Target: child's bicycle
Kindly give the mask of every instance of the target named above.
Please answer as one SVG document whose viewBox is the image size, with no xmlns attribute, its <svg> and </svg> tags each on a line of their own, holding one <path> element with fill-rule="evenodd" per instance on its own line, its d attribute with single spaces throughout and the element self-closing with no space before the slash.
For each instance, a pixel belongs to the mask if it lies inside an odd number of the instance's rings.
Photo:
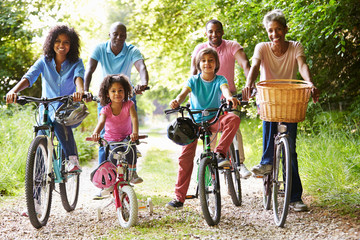
<svg viewBox="0 0 360 240">
<path fill-rule="evenodd" d="M 34 102 L 45 107 L 41 117 L 42 122 L 33 127 L 35 135 L 30 145 L 27 156 L 25 180 L 25 193 L 27 208 L 27 213 L 31 223 L 36 229 L 46 225 L 49 218 L 52 199 L 52 192 L 55 188 L 55 183 L 59 183 L 60 194 L 63 207 L 69 212 L 74 210 L 78 201 L 79 187 L 79 180 L 80 172 L 67 172 L 68 161 L 66 161 L 62 146 L 58 140 L 54 133 L 54 128 L 49 120 L 48 111 L 52 102 L 61 102 L 65 104 L 72 99 L 72 96 L 63 96 L 52 98 L 38 98 L 26 96 L 18 96 L 17 103 L 23 105 Z M 35 110 L 35 117 L 37 112 Z"/>
<path fill-rule="evenodd" d="M 151 199 L 148 199 L 146 204 L 141 205 L 143 206 L 138 207 L 138 203 L 135 191 L 130 183 L 131 178 L 131 174 L 128 168 L 128 163 L 126 159 L 126 155 L 132 150 L 132 156 L 136 158 L 136 154 L 132 146 L 140 144 L 140 141 L 132 142 L 133 141 L 112 142 L 108 142 L 104 139 L 100 137 L 99 144 L 105 148 L 106 159 L 113 161 L 114 160 L 116 164 L 116 183 L 109 189 L 106 190 L 113 193 L 112 194 L 113 197 L 110 202 L 106 206 L 102 208 L 98 208 L 98 218 L 100 221 L 102 210 L 114 203 L 116 208 L 118 219 L 121 226 L 125 228 L 129 228 L 134 225 L 135 225 L 138 219 L 138 210 L 141 209 L 148 208 L 151 214 L 153 210 Z M 139 135 L 139 140 L 147 138 L 147 135 Z M 94 141 L 91 137 L 86 138 L 86 141 Z M 110 149 L 113 145 L 114 149 Z"/>
<path fill-rule="evenodd" d="M 199 166 L 198 173 L 198 183 L 195 195 L 190 195 L 186 196 L 187 199 L 200 198 L 200 203 L 204 217 L 209 226 L 213 226 L 219 223 L 221 214 L 221 200 L 220 189 L 219 170 L 216 155 L 210 148 L 210 137 L 211 135 L 210 126 L 214 124 L 218 121 L 220 116 L 223 111 L 234 111 L 226 103 L 222 103 L 220 107 L 216 108 L 201 110 L 193 110 L 188 106 L 181 106 L 178 108 L 165 110 L 165 114 L 177 113 L 179 111 L 184 119 L 184 111 L 188 112 L 190 119 L 199 129 L 199 136 L 203 141 L 203 151 L 197 162 Z M 208 115 L 211 112 L 216 112 L 216 117 L 211 121 L 195 122 L 193 115 L 200 113 L 204 116 Z M 232 169 L 229 167 L 223 167 L 224 171 Z"/>
</svg>

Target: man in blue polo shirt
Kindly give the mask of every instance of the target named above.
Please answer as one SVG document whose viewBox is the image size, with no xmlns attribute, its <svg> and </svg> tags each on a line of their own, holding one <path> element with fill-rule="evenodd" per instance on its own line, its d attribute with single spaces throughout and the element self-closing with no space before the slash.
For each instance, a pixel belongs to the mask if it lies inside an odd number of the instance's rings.
<svg viewBox="0 0 360 240">
<path fill-rule="evenodd" d="M 127 30 L 125 25 L 120 22 L 116 22 L 111 25 L 109 33 L 110 40 L 101 44 L 97 45 L 90 57 L 88 63 L 85 74 L 85 83 L 84 90 L 88 93 L 94 71 L 95 71 L 99 62 L 100 62 L 102 71 L 102 79 L 97 83 L 100 85 L 105 76 L 109 74 L 124 74 L 131 79 L 131 69 L 133 64 L 139 73 L 141 81 L 141 84 L 136 85 L 134 88 L 138 94 L 144 91 L 148 84 L 149 79 L 147 69 L 142 56 L 138 48 L 131 44 L 126 43 L 125 41 L 127 37 Z M 99 148 L 99 163 L 105 161 L 105 153 L 103 148 Z M 99 103 L 98 108 L 98 115 L 100 112 L 102 107 Z M 136 105 L 135 95 L 132 99 Z M 104 129 L 102 133 L 103 136 Z"/>
</svg>

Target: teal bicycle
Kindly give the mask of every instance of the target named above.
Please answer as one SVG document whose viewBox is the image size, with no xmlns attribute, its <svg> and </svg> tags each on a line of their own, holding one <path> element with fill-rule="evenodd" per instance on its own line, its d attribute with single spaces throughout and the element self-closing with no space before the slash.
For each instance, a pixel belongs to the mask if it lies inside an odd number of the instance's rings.
<svg viewBox="0 0 360 240">
<path fill-rule="evenodd" d="M 42 122 L 33 127 L 35 135 L 30 145 L 27 156 L 25 182 L 25 194 L 27 207 L 27 211 L 31 224 L 38 229 L 47 224 L 49 218 L 52 200 L 52 193 L 55 188 L 55 183 L 59 183 L 59 192 L 64 209 L 69 212 L 74 210 L 77 204 L 79 192 L 80 172 L 68 172 L 67 169 L 68 162 L 65 158 L 63 148 L 54 133 L 54 128 L 49 120 L 48 112 L 52 102 L 58 102 L 67 103 L 73 96 L 62 96 L 54 98 L 38 98 L 26 96 L 18 96 L 17 103 L 24 105 L 28 103 L 35 102 L 38 106 L 43 105 L 44 109 L 42 113 Z M 35 111 L 35 116 L 38 111 Z"/>
</svg>

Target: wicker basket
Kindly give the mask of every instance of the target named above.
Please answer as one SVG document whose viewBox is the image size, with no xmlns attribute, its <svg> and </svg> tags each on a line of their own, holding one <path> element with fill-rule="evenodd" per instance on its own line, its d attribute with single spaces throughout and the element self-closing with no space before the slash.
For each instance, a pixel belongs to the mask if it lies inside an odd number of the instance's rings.
<svg viewBox="0 0 360 240">
<path fill-rule="evenodd" d="M 270 80 L 262 81 L 257 84 L 257 102 L 260 107 L 260 119 L 271 122 L 285 122 L 294 123 L 304 121 L 308 103 L 311 93 L 311 89 L 312 85 L 308 82 L 301 80 L 281 79 L 279 80 Z"/>
</svg>

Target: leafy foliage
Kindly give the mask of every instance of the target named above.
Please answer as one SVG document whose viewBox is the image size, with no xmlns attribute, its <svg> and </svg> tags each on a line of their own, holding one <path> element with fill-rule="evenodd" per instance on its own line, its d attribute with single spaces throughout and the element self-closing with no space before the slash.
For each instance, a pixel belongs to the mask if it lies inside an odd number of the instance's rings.
<svg viewBox="0 0 360 240">
<path fill-rule="evenodd" d="M 160 0 L 156 1 L 147 0 L 143 1 L 134 1 L 134 11 L 131 12 L 129 24 L 134 32 L 133 41 L 138 43 L 144 50 L 156 91 L 158 83 L 172 91 L 171 97 L 175 95 L 189 74 L 191 52 L 198 43 L 206 41 L 204 37 L 205 23 L 212 18 L 218 18 L 224 25 L 225 34 L 224 38 L 238 41 L 245 49 L 246 54 L 251 57 L 256 44 L 262 41 L 268 41 L 266 33 L 262 25 L 262 18 L 269 11 L 276 8 L 282 9 L 287 17 L 290 30 L 288 39 L 299 41 L 304 45 L 313 77 L 317 86 L 322 92 L 322 102 L 327 104 L 342 102 L 345 106 L 358 98 L 360 91 L 357 79 L 359 75 L 360 61 L 359 45 L 360 33 L 359 29 L 360 21 L 359 11 L 360 6 L 356 0 L 321 0 L 313 1 L 303 0 L 299 1 L 273 0 L 223 0 L 211 1 L 207 0 L 181 1 Z M 245 79 L 241 71 L 237 71 L 238 89 L 243 86 Z"/>
</svg>

